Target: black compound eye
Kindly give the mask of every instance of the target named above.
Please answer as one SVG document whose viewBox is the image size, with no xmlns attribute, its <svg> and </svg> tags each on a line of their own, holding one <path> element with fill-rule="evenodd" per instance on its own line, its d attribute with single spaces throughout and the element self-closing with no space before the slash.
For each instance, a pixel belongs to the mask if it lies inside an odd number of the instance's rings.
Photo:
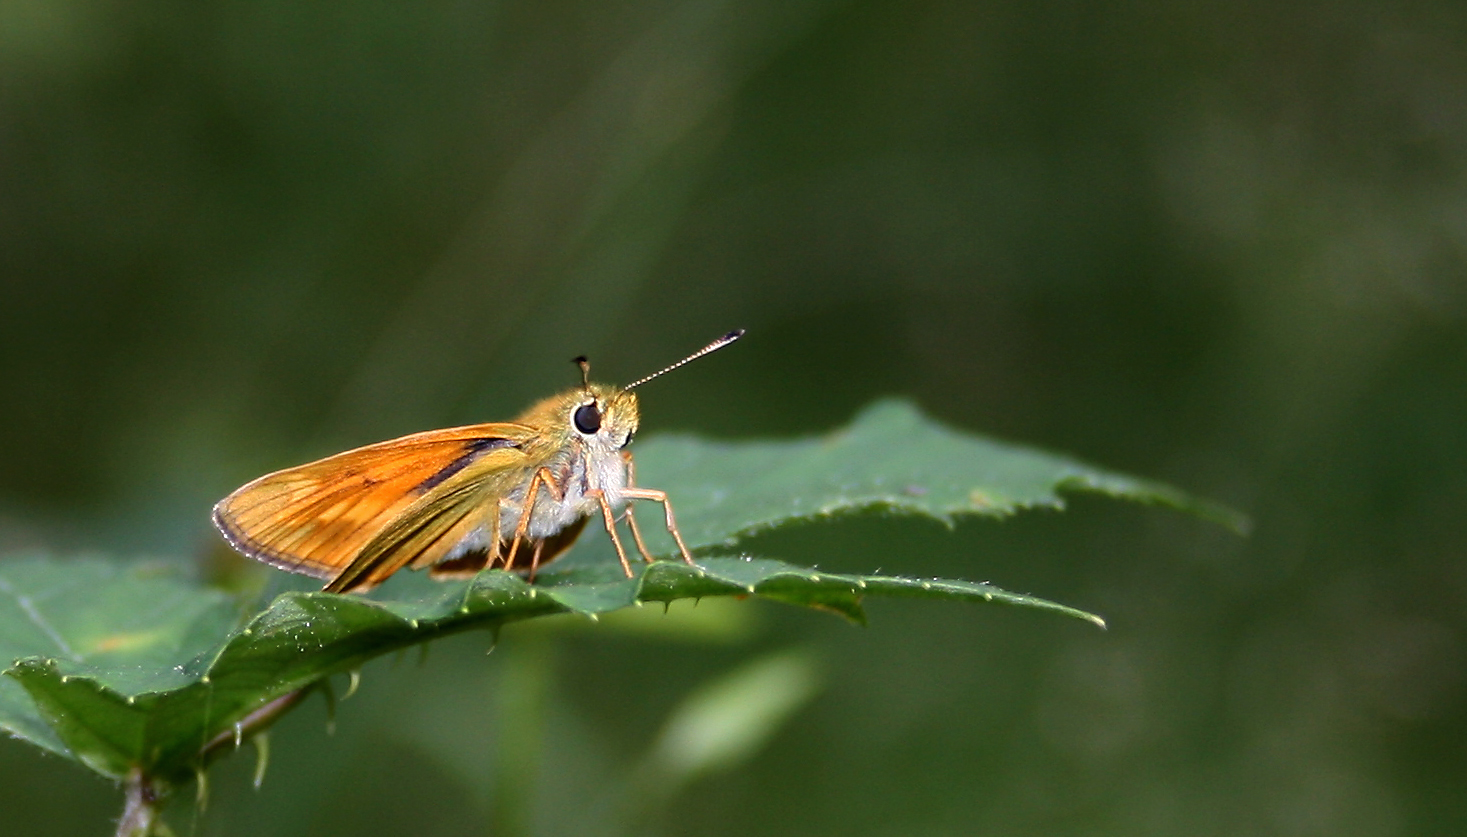
<svg viewBox="0 0 1467 837">
<path fill-rule="evenodd" d="M 602 419 L 600 411 L 595 403 L 588 403 L 578 408 L 573 415 L 573 421 L 577 430 L 584 434 L 594 434 L 600 430 Z"/>
</svg>

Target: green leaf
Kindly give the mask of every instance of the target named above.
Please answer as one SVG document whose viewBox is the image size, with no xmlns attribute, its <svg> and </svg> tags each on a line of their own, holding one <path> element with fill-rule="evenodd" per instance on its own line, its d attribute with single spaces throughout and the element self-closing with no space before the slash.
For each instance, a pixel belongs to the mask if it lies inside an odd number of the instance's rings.
<svg viewBox="0 0 1467 837">
<path fill-rule="evenodd" d="M 875 595 L 992 602 L 1043 610 L 1104 624 L 1098 617 L 1052 602 L 976 582 L 830 573 L 751 555 L 701 557 L 695 567 L 674 560 L 637 565 L 635 578 L 624 577 L 604 537 L 584 537 L 585 547 L 547 569 L 533 586 L 515 574 L 489 570 L 467 581 L 436 583 L 421 574 L 401 573 L 369 597 L 311 592 L 287 592 L 246 621 L 228 596 L 152 565 L 123 566 L 97 559 L 59 561 L 37 556 L 0 562 L 0 658 L 14 662 L 0 681 L 0 727 L 115 779 L 142 776 L 157 793 L 189 779 L 212 759 L 268 726 L 329 675 L 357 669 L 376 656 L 449 633 L 557 613 L 599 614 L 647 602 L 715 596 L 754 596 L 833 612 L 862 623 L 864 598 Z M 1064 458 L 960 434 L 923 419 L 911 406 L 889 401 L 869 409 L 849 428 L 826 438 L 791 442 L 708 443 L 685 438 L 653 440 L 639 453 L 641 483 L 669 491 L 690 546 L 727 548 L 747 534 L 824 515 L 882 509 L 949 519 L 961 514 L 1004 515 L 1031 506 L 1062 507 L 1061 490 L 1084 490 L 1172 506 L 1238 525 L 1242 519 L 1165 486 L 1105 472 Z"/>
<path fill-rule="evenodd" d="M 373 657 L 452 632 L 541 615 L 572 612 L 594 615 L 640 602 L 723 595 L 754 595 L 834 611 L 857 621 L 864 618 L 858 601 L 865 594 L 889 594 L 1004 602 L 1100 621 L 1081 611 L 981 584 L 820 573 L 769 559 L 710 558 L 697 567 L 669 561 L 639 566 L 636 578 L 605 581 L 599 568 L 586 568 L 549 577 L 537 586 L 504 571 L 487 571 L 468 581 L 435 584 L 422 599 L 384 601 L 325 593 L 286 592 L 236 632 L 226 626 L 234 611 L 227 601 L 185 579 L 145 577 L 100 561 L 59 562 L 36 559 L 10 561 L 3 572 L 7 583 L 32 602 L 47 591 L 66 590 L 46 599 L 69 612 L 90 614 L 86 628 L 114 619 L 129 626 L 117 636 L 173 636 L 189 631 L 189 642 L 99 654 L 75 652 L 81 636 L 53 626 L 49 607 L 33 608 L 18 623 L 47 635 L 46 655 L 20 658 L 7 673 L 27 691 L 35 707 L 11 706 L 0 724 L 52 750 L 72 755 L 98 772 L 119 780 L 138 765 L 158 781 L 188 780 L 211 753 L 234 746 L 234 725 L 241 724 L 239 739 L 256 730 L 247 716 L 334 673 L 356 669 Z M 187 617 L 149 602 L 186 600 L 191 595 L 210 602 Z M 144 597 L 124 602 L 118 592 L 129 590 Z M 16 585 L 15 577 L 28 578 L 32 587 Z M 13 659 L 24 644 L 5 649 Z M 210 646 L 204 654 L 191 653 L 197 646 Z M 26 734 L 40 726 L 51 734 Z"/>
<path fill-rule="evenodd" d="M 1244 533 L 1250 524 L 1244 516 L 1217 504 L 1194 498 L 1168 485 L 1103 470 L 1073 459 L 953 430 L 925 417 L 909 401 L 885 400 L 866 408 L 848 427 L 821 437 L 790 441 L 716 443 L 690 436 L 660 436 L 637 452 L 640 483 L 666 490 L 674 500 L 681 532 L 691 548 L 736 544 L 742 537 L 794 522 L 876 509 L 926 516 L 949 522 L 962 515 L 1009 516 L 1027 508 L 1064 508 L 1063 492 L 1086 492 L 1176 508 Z M 672 543 L 658 527 L 644 526 L 649 538 L 660 537 L 658 554 L 672 554 Z"/>
<path fill-rule="evenodd" d="M 213 650 L 238 621 L 237 606 L 224 592 L 178 582 L 165 567 L 138 563 L 128 568 L 104 560 L 53 561 L 32 557 L 8 559 L 0 564 L 0 657 L 8 662 L 33 655 L 110 672 L 109 683 L 122 690 L 171 689 L 196 680 L 197 659 Z M 67 754 L 69 749 L 54 724 L 28 699 L 22 686 L 13 679 L 0 679 L 0 727 L 53 752 Z M 109 728 L 103 735 L 117 734 L 119 729 Z"/>
</svg>

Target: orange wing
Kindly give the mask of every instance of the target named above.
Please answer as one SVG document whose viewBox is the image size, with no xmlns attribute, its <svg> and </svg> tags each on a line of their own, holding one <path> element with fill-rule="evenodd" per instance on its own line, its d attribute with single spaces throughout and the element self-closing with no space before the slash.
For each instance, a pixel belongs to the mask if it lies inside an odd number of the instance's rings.
<svg viewBox="0 0 1467 837">
<path fill-rule="evenodd" d="M 424 432 L 344 452 L 312 463 L 268 474 L 241 487 L 216 505 L 212 517 L 227 541 L 240 553 L 285 570 L 333 580 L 328 589 L 348 590 L 371 587 L 408 562 L 421 567 L 442 558 L 476 526 L 492 520 L 487 512 L 497 509 L 497 499 L 522 473 L 525 455 L 519 448 L 535 434 L 528 425 L 493 423 Z"/>
</svg>

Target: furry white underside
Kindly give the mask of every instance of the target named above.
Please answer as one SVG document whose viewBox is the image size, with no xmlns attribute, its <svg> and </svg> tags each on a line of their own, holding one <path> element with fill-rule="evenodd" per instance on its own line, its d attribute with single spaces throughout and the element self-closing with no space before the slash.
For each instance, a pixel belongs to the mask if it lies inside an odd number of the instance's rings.
<svg viewBox="0 0 1467 837">
<path fill-rule="evenodd" d="M 560 476 L 558 482 L 563 494 L 558 500 L 547 487 L 539 487 L 526 533 L 530 540 L 539 540 L 552 536 L 583 517 L 600 514 L 600 504 L 594 496 L 587 496 L 587 492 L 598 486 L 614 513 L 619 513 L 626 503 L 622 490 L 627 487 L 627 467 L 618 449 L 584 456 L 571 456 L 558 467 L 549 466 L 552 473 Z M 521 519 L 526 486 L 519 487 L 499 500 L 501 539 L 510 541 Z M 477 528 L 452 548 L 443 560 L 447 561 L 475 552 L 488 551 L 494 534 L 488 525 Z"/>
</svg>

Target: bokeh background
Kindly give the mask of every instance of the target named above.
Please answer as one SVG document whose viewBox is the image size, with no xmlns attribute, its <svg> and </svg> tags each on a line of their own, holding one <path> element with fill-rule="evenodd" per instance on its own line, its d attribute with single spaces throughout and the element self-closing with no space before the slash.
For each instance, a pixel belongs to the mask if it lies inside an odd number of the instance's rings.
<svg viewBox="0 0 1467 837">
<path fill-rule="evenodd" d="M 591 833 L 670 712 L 698 685 L 763 654 L 794 648 L 819 664 L 815 695 L 744 761 L 662 797 L 635 832 L 674 835 L 1455 835 L 1467 832 L 1467 562 L 1467 6 L 1449 2 L 1074 2 L 867 0 L 345 3 L 6 0 L 0 22 L 0 548 L 158 556 L 206 567 L 223 560 L 207 521 L 210 503 L 251 476 L 345 447 L 435 426 L 499 419 L 576 380 L 567 358 L 587 353 L 600 380 L 629 381 L 740 325 L 747 340 L 644 391 L 644 434 L 675 429 L 734 439 L 819 432 L 880 395 L 904 393 L 947 422 L 1168 481 L 1250 512 L 1257 526 L 1248 540 L 1164 511 L 1080 498 L 1068 512 L 957 526 L 878 518 L 813 525 L 759 539 L 752 550 L 833 569 L 981 578 L 1106 614 L 1112 629 L 999 608 L 876 601 L 868 628 L 757 601 L 713 614 L 724 628 L 642 632 L 585 626 L 506 634 L 492 657 L 484 634 L 439 643 L 428 657 L 373 665 L 329 736 L 319 700 L 303 706 L 275 732 L 271 773 L 257 793 L 244 755 L 214 771 L 208 810 L 174 809 L 173 826 L 188 834 L 511 834 L 494 788 L 516 790 L 519 834 Z M 16 741 L 0 741 L 0 809 L 14 834 L 107 834 L 121 798 L 108 783 Z M 536 708 L 526 729 L 502 724 L 508 692 Z"/>
</svg>

